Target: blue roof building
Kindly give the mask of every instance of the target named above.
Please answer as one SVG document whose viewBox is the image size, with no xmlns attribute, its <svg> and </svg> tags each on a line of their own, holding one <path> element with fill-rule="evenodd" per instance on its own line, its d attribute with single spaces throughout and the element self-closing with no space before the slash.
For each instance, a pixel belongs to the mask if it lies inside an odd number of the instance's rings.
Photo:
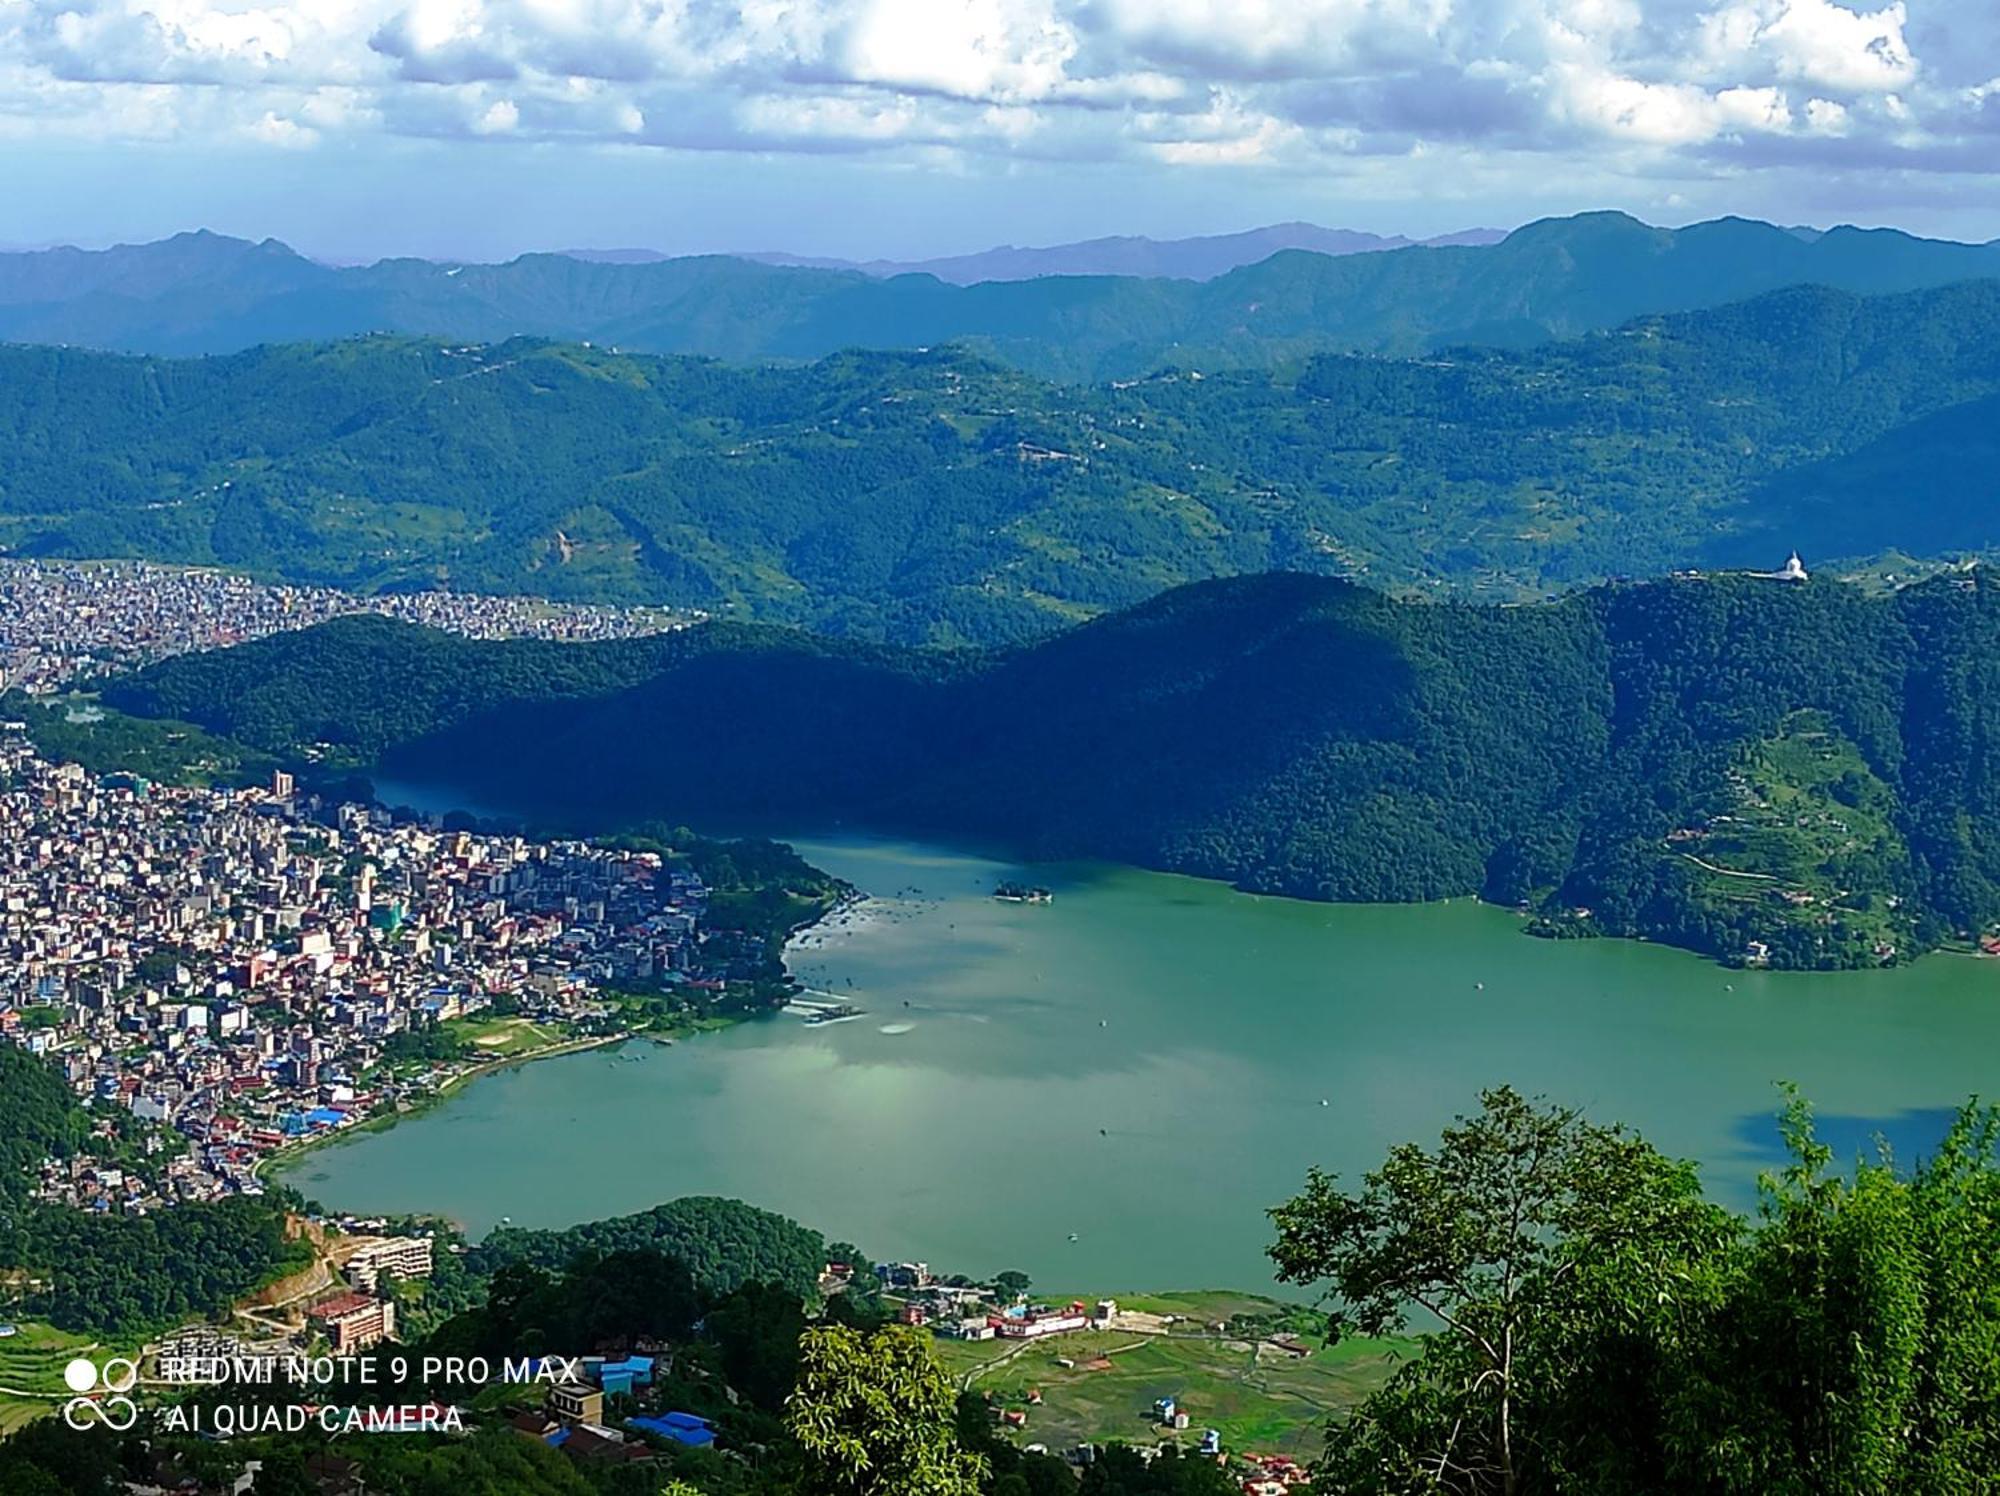
<svg viewBox="0 0 2000 1496">
<path fill-rule="evenodd" d="M 644 1387 L 652 1385 L 654 1370 L 653 1358 L 635 1355 L 616 1361 L 586 1362 L 586 1371 L 607 1395 L 620 1394 L 629 1395 L 635 1386 Z"/>
<path fill-rule="evenodd" d="M 673 1412 L 657 1417 L 638 1417 L 627 1420 L 627 1426 L 660 1436 L 690 1447 L 705 1448 L 714 1444 L 716 1436 L 708 1421 L 685 1412 Z"/>
</svg>

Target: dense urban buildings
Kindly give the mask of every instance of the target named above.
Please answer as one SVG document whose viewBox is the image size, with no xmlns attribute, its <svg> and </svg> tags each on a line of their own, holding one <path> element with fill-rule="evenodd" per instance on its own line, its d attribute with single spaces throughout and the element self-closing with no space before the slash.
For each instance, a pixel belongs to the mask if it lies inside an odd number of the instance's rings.
<svg viewBox="0 0 2000 1496">
<path fill-rule="evenodd" d="M 657 854 L 466 831 L 394 818 L 377 806 L 301 801 L 276 789 L 179 789 L 47 763 L 14 726 L 0 733 L 0 1036 L 54 1059 L 75 1091 L 158 1128 L 138 1129 L 148 1168 L 85 1155 L 46 1166 L 41 1194 L 99 1210 L 142 1212 L 166 1201 L 257 1191 L 256 1165 L 270 1151 L 430 1094 L 480 1061 L 477 1037 L 469 1058 L 417 1042 L 443 1022 L 497 1011 L 556 1035 L 611 1018 L 601 990 L 713 989 L 701 880 Z M 388 1257 L 361 1272 L 415 1270 Z"/>
<path fill-rule="evenodd" d="M 358 613 L 381 615 L 479 639 L 527 638 L 575 642 L 639 636 L 684 626 L 702 616 L 663 609 L 560 604 L 540 599 L 430 590 L 364 595 L 327 587 L 269 584 L 226 572 L 123 562 L 0 561 L 0 687 L 37 693 L 169 656 L 225 646 Z"/>
</svg>

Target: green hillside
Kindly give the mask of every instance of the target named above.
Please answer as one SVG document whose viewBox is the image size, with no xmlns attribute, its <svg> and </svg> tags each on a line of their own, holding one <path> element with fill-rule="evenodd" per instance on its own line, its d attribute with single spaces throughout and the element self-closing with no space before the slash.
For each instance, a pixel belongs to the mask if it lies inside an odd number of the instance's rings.
<svg viewBox="0 0 2000 1496">
<path fill-rule="evenodd" d="M 383 337 L 173 362 L 50 349 L 0 348 L 0 544 L 25 554 L 147 556 L 368 589 L 436 584 L 583 599 L 668 602 L 729 616 L 911 643 L 1000 643 L 1046 632 L 1187 581 L 1283 568 L 1357 577 L 1392 591 L 1512 600 L 1603 578 L 1705 563 L 1774 563 L 1795 545 L 1812 559 L 1901 549 L 1933 557 L 2000 545 L 2000 509 L 1991 503 L 2000 387 L 2000 281 L 1879 299 L 1802 289 L 1516 353 L 1471 350 L 1414 360 L 1324 356 L 1287 373 L 1171 374 L 1087 389 L 1047 384 L 959 351 L 838 355 L 805 367 L 750 369 L 523 340 L 482 348 Z"/>
<path fill-rule="evenodd" d="M 112 1137 L 93 1136 L 93 1120 L 49 1062 L 11 1044 L 0 1043 L 0 1318 L 25 1314 L 70 1331 L 93 1331 L 128 1337 L 188 1316 L 212 1314 L 277 1274 L 293 1253 L 283 1235 L 283 1201 L 243 1196 L 181 1206 L 151 1215 L 96 1214 L 32 1199 L 35 1173 L 46 1158 L 66 1158 L 85 1150 L 139 1172 L 154 1166 L 148 1156 Z M 0 1406 L 0 1432 L 13 1416 Z"/>
<path fill-rule="evenodd" d="M 704 354 L 737 361 L 811 360 L 847 347 L 908 348 L 964 341 L 1029 372 L 1064 379 L 1132 378 L 1171 360 L 1213 368 L 1267 367 L 1325 350 L 1412 354 L 1461 343 L 1518 346 L 1613 326 L 1639 315 L 1709 307 L 1787 286 L 1818 284 L 1872 295 L 2000 274 L 2000 245 L 1966 245 L 1844 227 L 1810 239 L 1769 224 L 1734 218 L 1663 230 L 1613 212 L 1530 223 L 1494 245 L 1415 247 L 1337 257 L 1290 249 L 1205 282 L 1109 276 L 1055 276 L 957 286 L 920 273 L 878 279 L 855 271 L 784 267 L 720 256 L 615 264 L 540 253 L 498 265 L 456 265 L 404 259 L 352 267 L 321 266 L 272 241 L 256 244 L 202 233 L 91 254 L 71 249 L 0 256 L 0 339 L 180 355 L 238 351 L 262 343 L 335 338 L 385 330 L 484 342 L 524 335 L 603 342 L 646 352 Z"/>
<path fill-rule="evenodd" d="M 1329 579 L 1279 574 L 1192 586 L 1023 649 L 987 654 L 899 651 L 767 629 L 714 625 L 661 640 L 573 647 L 476 643 L 364 618 L 153 667 L 106 692 L 125 711 L 190 720 L 276 753 L 322 743 L 327 763 L 449 782 L 480 803 L 512 805 L 547 821 L 605 828 L 647 819 L 779 828 L 835 822 L 972 839 L 1043 857 L 1100 856 L 1231 880 L 1257 890 L 1336 900 L 1411 900 L 1471 893 L 1532 908 L 1547 934 L 1643 934 L 1733 959 L 1800 968 L 1892 962 L 2000 919 L 2000 769 L 1984 746 L 2000 735 L 2000 586 L 1961 572 L 1897 592 L 1731 578 L 1609 587 L 1527 607 L 1406 604 Z"/>
</svg>

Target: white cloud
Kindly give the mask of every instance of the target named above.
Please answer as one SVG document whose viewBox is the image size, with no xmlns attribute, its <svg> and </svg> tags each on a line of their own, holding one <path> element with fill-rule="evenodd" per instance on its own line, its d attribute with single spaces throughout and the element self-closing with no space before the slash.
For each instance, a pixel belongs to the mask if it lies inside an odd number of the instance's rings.
<svg viewBox="0 0 2000 1496">
<path fill-rule="evenodd" d="M 1365 62 L 1394 58 L 1413 59 L 1436 50 L 1442 29 L 1453 13 L 1452 0 L 1103 0 L 1089 8 L 1106 41 L 1163 66 L 1193 67 L 1210 76 L 1247 77 L 1311 76 Z"/>
<path fill-rule="evenodd" d="M 845 58 L 850 77 L 861 82 L 943 93 L 969 99 L 1015 101 L 1045 97 L 1059 86 L 1077 49 L 1076 35 L 1058 17 L 1050 0 L 873 0 L 861 6 L 845 38 Z"/>
<path fill-rule="evenodd" d="M 0 0 L 0 120 L 35 120 L 50 134 L 117 139 L 225 138 L 288 146 L 353 134 L 623 141 L 698 150 L 885 152 L 911 162 L 1071 158 L 1284 171 L 1387 158 L 1476 164 L 1482 153 L 1571 163 L 1610 148 L 1633 170 L 1702 173 L 1708 153 L 1730 149 L 1732 171 L 1756 151 L 1811 139 L 1826 159 L 1900 152 L 1906 167 L 1964 158 L 1969 140 L 1991 138 L 1997 104 L 1972 88 L 1962 59 L 1918 55 L 1948 22 L 1962 41 L 1966 0 L 1160 0 Z"/>
<path fill-rule="evenodd" d="M 1652 83 L 1626 77 L 1578 71 L 1569 77 L 1565 91 L 1569 112 L 1576 121 L 1608 135 L 1656 146 L 1681 146 L 1707 142 L 1729 131 L 1782 132 L 1792 127 L 1791 111 L 1784 95 L 1776 89 L 1742 87 L 1710 93 L 1695 85 Z"/>
<path fill-rule="evenodd" d="M 316 143 L 319 137 L 317 131 L 294 120 L 282 117 L 273 112 L 268 111 L 249 128 L 251 136 L 262 143 L 293 149 L 308 147 Z"/>
<path fill-rule="evenodd" d="M 1839 90 L 1882 92 L 1909 85 L 1919 68 L 1905 35 L 1909 15 L 1900 0 L 1875 12 L 1858 12 L 1828 0 L 1734 0 L 1703 17 L 1702 40 L 1711 66 L 1725 71 L 1767 68 L 1779 77 Z"/>
<path fill-rule="evenodd" d="M 501 99 L 495 101 L 480 113 L 473 126 L 475 132 L 484 135 L 505 134 L 513 132 L 520 123 L 520 109 L 511 100 Z"/>
</svg>

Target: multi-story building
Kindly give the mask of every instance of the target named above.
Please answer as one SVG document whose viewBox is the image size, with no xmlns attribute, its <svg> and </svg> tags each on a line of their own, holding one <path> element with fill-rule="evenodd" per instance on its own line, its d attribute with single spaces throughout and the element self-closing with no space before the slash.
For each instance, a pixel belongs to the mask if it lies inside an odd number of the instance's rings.
<svg viewBox="0 0 2000 1496">
<path fill-rule="evenodd" d="M 391 1337 L 395 1328 L 395 1312 L 393 1303 L 358 1293 L 344 1293 L 316 1305 L 309 1311 L 308 1320 L 326 1336 L 335 1354 L 345 1355 L 364 1350 Z"/>
<path fill-rule="evenodd" d="M 371 1240 L 349 1257 L 344 1267 L 345 1276 L 357 1289 L 373 1293 L 385 1276 L 402 1280 L 429 1278 L 433 1269 L 433 1243 L 429 1237 L 397 1237 Z"/>
</svg>

